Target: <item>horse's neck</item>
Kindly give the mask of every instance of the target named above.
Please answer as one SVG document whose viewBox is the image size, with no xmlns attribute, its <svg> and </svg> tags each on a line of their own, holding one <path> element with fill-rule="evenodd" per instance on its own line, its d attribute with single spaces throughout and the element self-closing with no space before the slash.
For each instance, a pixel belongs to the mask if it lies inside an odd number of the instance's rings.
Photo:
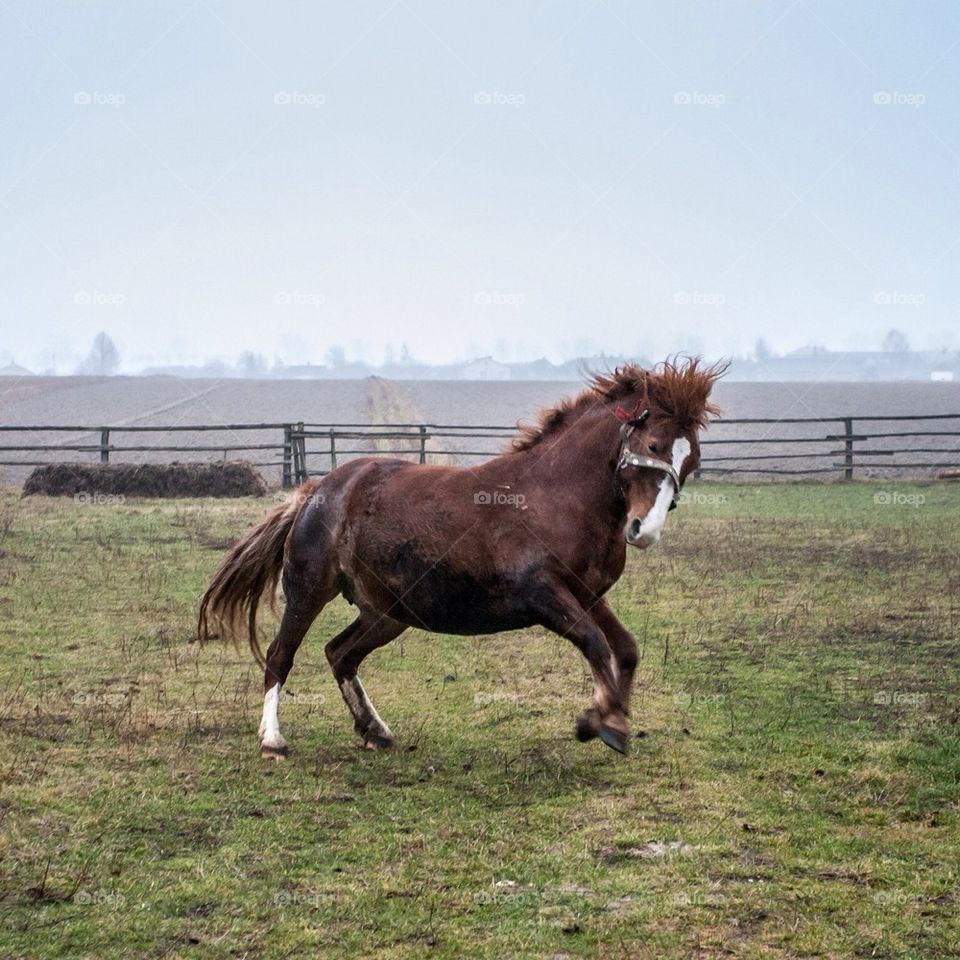
<svg viewBox="0 0 960 960">
<path fill-rule="evenodd" d="M 560 482 L 597 504 L 618 499 L 614 482 L 613 469 L 619 441 L 619 425 L 611 414 L 608 421 L 602 416 L 586 413 L 554 436 L 547 437 L 529 451 L 531 458 L 529 473 L 533 476 L 540 476 L 547 482 Z"/>
</svg>

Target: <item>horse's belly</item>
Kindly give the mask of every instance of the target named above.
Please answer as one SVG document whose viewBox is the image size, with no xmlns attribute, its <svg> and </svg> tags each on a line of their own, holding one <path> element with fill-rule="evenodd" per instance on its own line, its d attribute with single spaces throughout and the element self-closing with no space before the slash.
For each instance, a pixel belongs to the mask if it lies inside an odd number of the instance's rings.
<svg viewBox="0 0 960 960">
<path fill-rule="evenodd" d="M 390 564 L 381 564 L 375 573 L 371 565 L 358 574 L 362 585 L 363 602 L 406 624 L 437 632 L 471 635 L 517 629 L 536 623 L 536 615 L 530 602 L 531 591 L 526 577 L 500 573 L 484 577 L 467 570 L 456 570 L 443 560 L 429 561 L 411 552 L 401 556 L 393 556 Z"/>
<path fill-rule="evenodd" d="M 428 602 L 406 601 L 391 615 L 410 626 L 423 628 L 433 632 L 466 635 L 493 633 L 523 628 L 533 624 L 536 620 L 529 612 L 518 609 L 510 609 L 496 604 L 471 602 L 467 599 L 454 596 L 450 596 Z"/>
</svg>

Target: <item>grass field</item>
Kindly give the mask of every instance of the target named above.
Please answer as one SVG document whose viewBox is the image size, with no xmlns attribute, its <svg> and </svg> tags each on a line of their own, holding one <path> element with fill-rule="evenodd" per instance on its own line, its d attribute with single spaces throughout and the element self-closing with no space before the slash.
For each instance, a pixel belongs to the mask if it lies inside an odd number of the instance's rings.
<svg viewBox="0 0 960 960">
<path fill-rule="evenodd" d="M 255 742 L 261 699 L 261 676 L 231 648 L 191 645 L 197 601 L 229 541 L 265 512 L 269 501 L 84 503 L 0 497 L 0 632 L 4 658 L 0 708 L 0 957 L 352 957 L 613 958 L 960 957 L 960 647 L 960 486 L 848 485 L 691 486 L 657 550 L 633 555 L 612 602 L 639 639 L 641 655 L 630 757 L 572 739 L 573 719 L 590 697 L 591 683 L 573 646 L 542 631 L 464 639 L 411 632 L 370 659 L 362 672 L 369 692 L 400 740 L 392 753 L 364 753 L 326 667 L 322 644 L 351 614 L 345 605 L 328 608 L 302 649 L 280 710 L 292 757 L 281 764 L 260 761 Z"/>
</svg>

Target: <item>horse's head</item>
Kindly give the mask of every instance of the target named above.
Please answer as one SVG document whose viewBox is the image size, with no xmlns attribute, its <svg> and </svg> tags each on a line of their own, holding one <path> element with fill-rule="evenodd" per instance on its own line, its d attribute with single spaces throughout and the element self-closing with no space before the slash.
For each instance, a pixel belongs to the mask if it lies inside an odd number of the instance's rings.
<svg viewBox="0 0 960 960">
<path fill-rule="evenodd" d="M 669 510 L 676 506 L 684 480 L 700 463 L 699 431 L 705 426 L 710 415 L 719 411 L 708 399 L 712 386 L 725 370 L 724 366 L 701 367 L 695 358 L 679 364 L 668 361 L 655 371 L 642 371 L 631 380 L 625 380 L 622 370 L 615 375 L 621 385 L 633 386 L 629 391 L 619 391 L 623 400 L 630 399 L 632 410 L 617 403 L 615 414 L 622 422 L 616 468 L 615 482 L 622 493 L 626 508 L 625 539 L 630 546 L 645 548 L 659 542 Z"/>
<path fill-rule="evenodd" d="M 637 417 L 624 424 L 621 433 L 621 450 L 618 459 L 616 480 L 625 500 L 627 517 L 624 533 L 628 545 L 645 549 L 659 541 L 669 511 L 677 505 L 680 490 L 688 474 L 699 466 L 699 445 L 695 431 L 682 431 L 672 422 L 663 418 L 652 420 L 648 412 L 644 418 Z"/>
</svg>

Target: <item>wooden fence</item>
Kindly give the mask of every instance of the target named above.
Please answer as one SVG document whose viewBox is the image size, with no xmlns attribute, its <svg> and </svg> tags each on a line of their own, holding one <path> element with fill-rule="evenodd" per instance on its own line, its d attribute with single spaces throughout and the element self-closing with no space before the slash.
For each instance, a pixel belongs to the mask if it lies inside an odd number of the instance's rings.
<svg viewBox="0 0 960 960">
<path fill-rule="evenodd" d="M 0 443 L 0 466 L 22 468 L 65 459 L 65 455 L 89 454 L 107 464 L 114 458 L 165 462 L 185 453 L 192 459 L 248 459 L 258 467 L 278 470 L 284 489 L 330 471 L 347 458 L 377 454 L 411 457 L 423 464 L 438 456 L 461 461 L 495 455 L 515 432 L 515 427 L 496 425 L 449 425 L 422 423 L 375 425 L 358 423 L 316 424 L 288 422 L 157 426 L 0 425 L 0 439 L 34 434 L 65 435 L 67 442 Z M 920 473 L 960 466 L 960 414 L 924 415 L 717 419 L 703 438 L 700 474 L 724 475 L 791 476 L 833 474 L 846 480 L 875 471 Z M 195 434 L 191 443 L 172 443 L 177 434 Z"/>
</svg>

